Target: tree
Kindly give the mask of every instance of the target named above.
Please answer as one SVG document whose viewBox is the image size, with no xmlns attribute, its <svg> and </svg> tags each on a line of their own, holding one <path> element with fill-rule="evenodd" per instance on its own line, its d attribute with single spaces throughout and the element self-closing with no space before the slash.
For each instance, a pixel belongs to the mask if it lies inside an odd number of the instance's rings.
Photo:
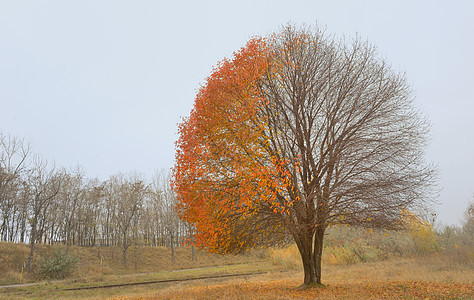
<svg viewBox="0 0 474 300">
<path fill-rule="evenodd" d="M 423 149 L 427 142 L 428 123 L 414 107 L 411 89 L 404 75 L 393 72 L 385 61 L 378 58 L 374 46 L 357 38 L 350 44 L 326 37 L 324 33 L 288 26 L 270 37 L 252 39 L 230 59 L 222 60 L 198 92 L 191 115 L 180 124 L 175 165 L 173 171 L 173 186 L 178 196 L 178 210 L 180 217 L 195 226 L 195 244 L 212 252 L 238 253 L 254 247 L 286 242 L 290 236 L 297 245 L 302 258 L 305 285 L 321 284 L 321 260 L 324 232 L 331 224 L 345 224 L 375 228 L 399 228 L 403 223 L 401 210 L 429 203 L 429 191 L 434 179 L 435 169 L 423 161 Z"/>
<path fill-rule="evenodd" d="M 59 206 L 58 204 L 60 215 L 62 220 L 63 234 L 62 238 L 64 239 L 66 246 L 65 251 L 67 255 L 71 242 L 71 233 L 74 223 L 73 223 L 76 216 L 76 212 L 79 207 L 83 206 L 82 202 L 85 197 L 84 177 L 85 177 L 84 171 L 79 165 L 70 173 L 64 173 L 63 183 L 60 190 L 59 197 Z"/>
<path fill-rule="evenodd" d="M 471 242 L 474 241 L 474 202 L 469 202 L 463 216 L 462 226 L 463 232 L 467 234 L 470 238 Z"/>
<path fill-rule="evenodd" d="M 63 176 L 60 172 L 56 171 L 55 167 L 48 167 L 48 163 L 44 160 L 38 157 L 35 157 L 32 170 L 28 177 L 28 188 L 29 204 L 31 212 L 30 223 L 31 228 L 30 237 L 30 253 L 28 259 L 28 272 L 32 272 L 32 266 L 35 249 L 35 245 L 38 239 L 42 239 L 38 231 L 38 224 L 41 219 L 46 219 L 47 215 L 46 212 L 53 200 L 59 192 Z"/>
<path fill-rule="evenodd" d="M 148 188 L 142 179 L 135 175 L 130 175 L 128 178 L 120 174 L 110 178 L 108 185 L 109 188 L 108 195 L 113 198 L 112 202 L 115 207 L 113 216 L 115 227 L 121 240 L 122 256 L 122 263 L 125 268 L 126 266 L 126 253 L 128 249 L 134 241 L 132 235 L 134 227 L 138 224 L 139 211 L 141 210 L 145 195 L 148 191 Z"/>
<path fill-rule="evenodd" d="M 183 225 L 178 216 L 175 210 L 176 204 L 176 196 L 171 187 L 169 172 L 162 168 L 160 171 L 156 171 L 152 179 L 151 188 L 151 201 L 149 207 L 152 212 L 149 217 L 153 218 L 156 223 L 154 224 L 155 230 L 159 232 L 155 235 L 159 237 L 161 244 L 171 247 L 171 260 L 173 264 L 175 261 L 175 248 L 179 245 L 178 241 L 180 236 L 180 230 Z"/>
<path fill-rule="evenodd" d="M 157 246 L 161 245 L 162 221 L 162 200 L 162 192 L 160 184 L 159 177 L 157 172 L 151 182 L 150 186 L 150 190 L 145 200 L 145 201 L 142 213 L 142 220 L 141 218 L 145 245 Z"/>
<path fill-rule="evenodd" d="M 168 243 L 171 249 L 171 259 L 172 263 L 175 263 L 175 249 L 178 243 L 180 228 L 181 223 L 178 216 L 175 211 L 176 203 L 176 196 L 170 185 L 170 176 L 168 172 L 161 170 L 161 172 L 156 174 L 154 180 L 154 184 L 159 187 L 161 199 L 161 219 L 163 223 L 164 230 L 168 238 Z"/>
<path fill-rule="evenodd" d="M 0 239 L 6 241 L 13 241 L 15 234 L 14 226 L 25 221 L 21 209 L 22 176 L 24 176 L 28 166 L 28 160 L 31 154 L 31 149 L 30 145 L 17 137 L 7 136 L 0 132 L 0 210 L 1 216 L 0 235 Z M 14 218 L 18 215 L 17 219 Z"/>
</svg>

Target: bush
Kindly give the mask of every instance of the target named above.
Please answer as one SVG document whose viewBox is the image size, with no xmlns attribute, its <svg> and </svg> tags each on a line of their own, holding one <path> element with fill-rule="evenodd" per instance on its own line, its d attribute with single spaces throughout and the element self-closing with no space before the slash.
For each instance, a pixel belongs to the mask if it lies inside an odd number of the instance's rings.
<svg viewBox="0 0 474 300">
<path fill-rule="evenodd" d="M 325 246 L 323 252 L 323 260 L 330 264 L 352 264 L 362 262 L 378 261 L 383 260 L 387 258 L 386 254 L 381 250 L 372 245 L 368 244 L 366 240 L 360 239 L 356 239 L 338 246 Z"/>
<path fill-rule="evenodd" d="M 419 219 L 415 219 L 408 224 L 410 228 L 410 233 L 412 237 L 416 254 L 421 255 L 432 254 L 439 251 L 439 246 L 432 225 L 427 222 L 422 220 L 418 218 Z"/>
<path fill-rule="evenodd" d="M 348 264 L 360 262 L 364 262 L 384 260 L 391 256 L 405 256 L 414 254 L 414 243 L 410 232 L 406 231 L 373 230 L 366 228 L 348 227 L 344 226 L 338 227 L 333 226 L 328 229 L 324 242 L 323 259 L 330 264 Z"/>
<path fill-rule="evenodd" d="M 78 259 L 74 256 L 68 254 L 61 248 L 57 248 L 51 257 L 45 258 L 40 259 L 40 269 L 41 275 L 47 278 L 52 279 L 60 279 L 69 276 L 76 267 Z"/>
<path fill-rule="evenodd" d="M 272 260 L 274 264 L 282 266 L 287 269 L 297 269 L 302 267 L 301 257 L 298 249 L 295 243 L 289 246 L 281 248 L 270 248 L 268 251 L 269 256 Z"/>
</svg>

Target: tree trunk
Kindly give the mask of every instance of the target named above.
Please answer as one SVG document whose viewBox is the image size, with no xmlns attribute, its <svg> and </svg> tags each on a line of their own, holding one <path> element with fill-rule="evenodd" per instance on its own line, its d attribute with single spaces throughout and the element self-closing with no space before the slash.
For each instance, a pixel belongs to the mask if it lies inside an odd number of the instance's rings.
<svg viewBox="0 0 474 300">
<path fill-rule="evenodd" d="M 3 241 L 7 241 L 6 226 L 7 218 L 4 213 L 3 218 L 3 222 L 1 226 L 1 240 Z"/>
<path fill-rule="evenodd" d="M 298 247 L 302 260 L 304 272 L 304 286 L 316 286 L 321 285 L 321 261 L 323 245 L 324 229 L 318 228 L 315 233 L 305 232 L 302 236 L 295 237 L 295 241 Z"/>
<path fill-rule="evenodd" d="M 28 264 L 27 271 L 30 272 L 32 271 L 32 266 L 34 254 L 35 248 L 35 243 L 32 239 L 30 246 L 30 253 L 28 259 Z"/>
<path fill-rule="evenodd" d="M 67 231 L 66 234 L 66 248 L 65 253 L 68 254 L 69 246 L 69 231 Z"/>
<path fill-rule="evenodd" d="M 191 240 L 192 257 L 192 261 L 195 262 L 196 262 L 195 249 L 194 245 L 195 241 L 193 229 L 190 229 L 189 232 L 190 232 Z"/>
<path fill-rule="evenodd" d="M 20 237 L 20 243 L 23 243 L 25 239 L 26 229 L 26 219 L 24 216 L 21 222 Z"/>
<path fill-rule="evenodd" d="M 126 253 L 127 249 L 124 247 L 122 247 L 123 253 L 122 261 L 124 269 L 126 266 Z"/>
<path fill-rule="evenodd" d="M 128 246 L 128 242 L 126 237 L 126 233 L 124 230 L 122 244 L 123 255 L 122 260 L 123 266 L 125 269 L 126 265 L 126 254 Z"/>
<path fill-rule="evenodd" d="M 173 265 L 175 262 L 175 253 L 174 242 L 174 238 L 172 234 L 171 237 L 171 244 L 170 242 L 171 250 L 171 258 Z"/>
<path fill-rule="evenodd" d="M 316 284 L 321 284 L 321 262 L 323 246 L 324 230 L 325 229 L 319 228 L 316 231 L 314 241 L 313 260 L 315 268 L 316 280 Z"/>
<path fill-rule="evenodd" d="M 312 243 L 312 234 L 305 233 L 305 234 L 295 239 L 297 245 L 301 256 L 303 265 L 304 273 L 304 286 L 312 285 L 316 284 L 316 275 L 315 266 L 313 258 Z"/>
<path fill-rule="evenodd" d="M 32 271 L 32 266 L 34 254 L 35 248 L 35 239 L 33 232 L 32 234 L 32 238 L 30 242 L 30 253 L 28 259 L 28 265 L 27 269 L 29 273 L 30 272 Z"/>
<path fill-rule="evenodd" d="M 36 216 L 35 216 L 32 223 L 31 233 L 30 244 L 30 253 L 28 258 L 28 262 L 27 271 L 30 272 L 32 271 L 32 266 L 35 248 L 36 239 L 37 231 L 36 233 L 37 220 Z"/>
</svg>

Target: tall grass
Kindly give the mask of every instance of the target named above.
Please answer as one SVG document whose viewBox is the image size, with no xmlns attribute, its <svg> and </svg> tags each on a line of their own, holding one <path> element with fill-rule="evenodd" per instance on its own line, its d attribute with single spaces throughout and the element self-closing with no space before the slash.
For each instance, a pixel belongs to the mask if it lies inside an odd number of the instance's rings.
<svg viewBox="0 0 474 300">
<path fill-rule="evenodd" d="M 122 267 L 122 251 L 120 247 L 84 247 L 70 246 L 68 254 L 78 259 L 77 266 L 74 271 L 67 275 L 78 280 L 82 278 L 94 278 L 100 281 L 102 276 L 111 275 L 122 275 L 126 274 L 158 272 L 180 269 L 237 264 L 252 261 L 261 261 L 263 256 L 257 251 L 253 251 L 245 255 L 235 256 L 215 255 L 200 251 L 196 251 L 197 262 L 193 262 L 191 248 L 178 247 L 175 251 L 176 263 L 171 262 L 171 250 L 166 247 L 130 247 L 127 253 L 127 267 Z M 22 265 L 26 262 L 29 254 L 29 245 L 0 242 L 0 285 L 20 283 Z M 26 273 L 26 267 L 22 277 L 22 283 L 42 280 L 47 278 L 41 271 L 41 263 L 54 256 L 55 250 L 63 246 L 38 244 L 36 248 L 32 273 Z"/>
<path fill-rule="evenodd" d="M 325 235 L 322 260 L 324 264 L 334 265 L 353 264 L 365 262 L 381 261 L 393 257 L 404 257 L 423 256 L 438 253 L 443 253 L 459 262 L 474 264 L 473 237 L 466 234 L 460 229 L 449 228 L 444 231 L 436 232 L 432 231 L 428 228 L 420 228 L 416 226 L 404 231 L 396 231 L 374 230 L 346 227 L 331 227 Z M 268 250 L 268 255 L 274 263 L 290 269 L 302 268 L 301 257 L 295 244 L 288 247 Z"/>
<path fill-rule="evenodd" d="M 346 227 L 335 227 L 329 228 L 324 238 L 323 257 L 323 265 L 348 265 L 364 262 L 382 261 L 394 257 L 419 257 L 438 253 L 443 254 L 450 264 L 474 266 L 474 243 L 472 226 L 460 228 L 447 226 L 432 232 L 428 228 L 418 231 L 415 226 L 409 230 L 397 232 Z M 130 247 L 127 253 L 128 265 L 125 269 L 122 265 L 122 253 L 120 247 L 82 247 L 70 246 L 69 254 L 78 258 L 77 268 L 71 276 L 76 279 L 87 278 L 96 278 L 99 282 L 104 275 L 117 275 L 166 271 L 176 269 L 235 264 L 265 260 L 283 269 L 302 269 L 301 257 L 295 244 L 284 248 L 271 248 L 263 251 L 252 251 L 244 256 L 226 256 L 209 254 L 201 251 L 197 251 L 197 262 L 193 262 L 191 249 L 181 247 L 175 250 L 176 263 L 171 263 L 171 249 L 164 247 Z M 0 242 L 0 285 L 7 284 L 19 283 L 21 278 L 23 282 L 37 281 L 43 279 L 40 272 L 40 264 L 41 258 L 51 257 L 58 246 L 44 245 L 37 245 L 34 261 L 34 272 L 21 274 L 22 265 L 27 261 L 29 250 L 29 245 Z"/>
</svg>

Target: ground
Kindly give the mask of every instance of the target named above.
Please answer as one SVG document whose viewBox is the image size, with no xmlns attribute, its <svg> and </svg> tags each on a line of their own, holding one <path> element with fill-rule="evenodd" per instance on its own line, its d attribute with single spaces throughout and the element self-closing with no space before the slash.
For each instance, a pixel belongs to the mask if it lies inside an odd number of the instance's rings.
<svg viewBox="0 0 474 300">
<path fill-rule="evenodd" d="M 157 273 L 153 274 L 106 277 L 94 282 L 68 280 L 63 282 L 45 283 L 40 285 L 20 288 L 0 289 L 0 298 L 9 299 L 37 298 L 44 299 L 318 299 L 474 299 L 474 266 L 470 264 L 461 264 L 446 255 L 431 255 L 426 257 L 392 258 L 383 261 L 360 263 L 349 265 L 327 265 L 323 267 L 323 288 L 300 289 L 303 273 L 297 269 L 288 270 L 284 266 L 271 261 L 265 261 L 210 268 L 201 268 L 177 272 Z M 257 271 L 265 274 L 220 278 L 212 278 L 179 282 L 159 283 L 120 287 L 113 287 L 89 290 L 64 291 L 70 287 L 95 286 L 105 284 L 114 284 L 149 281 L 158 279 L 202 277 L 211 275 L 248 273 Z"/>
</svg>

